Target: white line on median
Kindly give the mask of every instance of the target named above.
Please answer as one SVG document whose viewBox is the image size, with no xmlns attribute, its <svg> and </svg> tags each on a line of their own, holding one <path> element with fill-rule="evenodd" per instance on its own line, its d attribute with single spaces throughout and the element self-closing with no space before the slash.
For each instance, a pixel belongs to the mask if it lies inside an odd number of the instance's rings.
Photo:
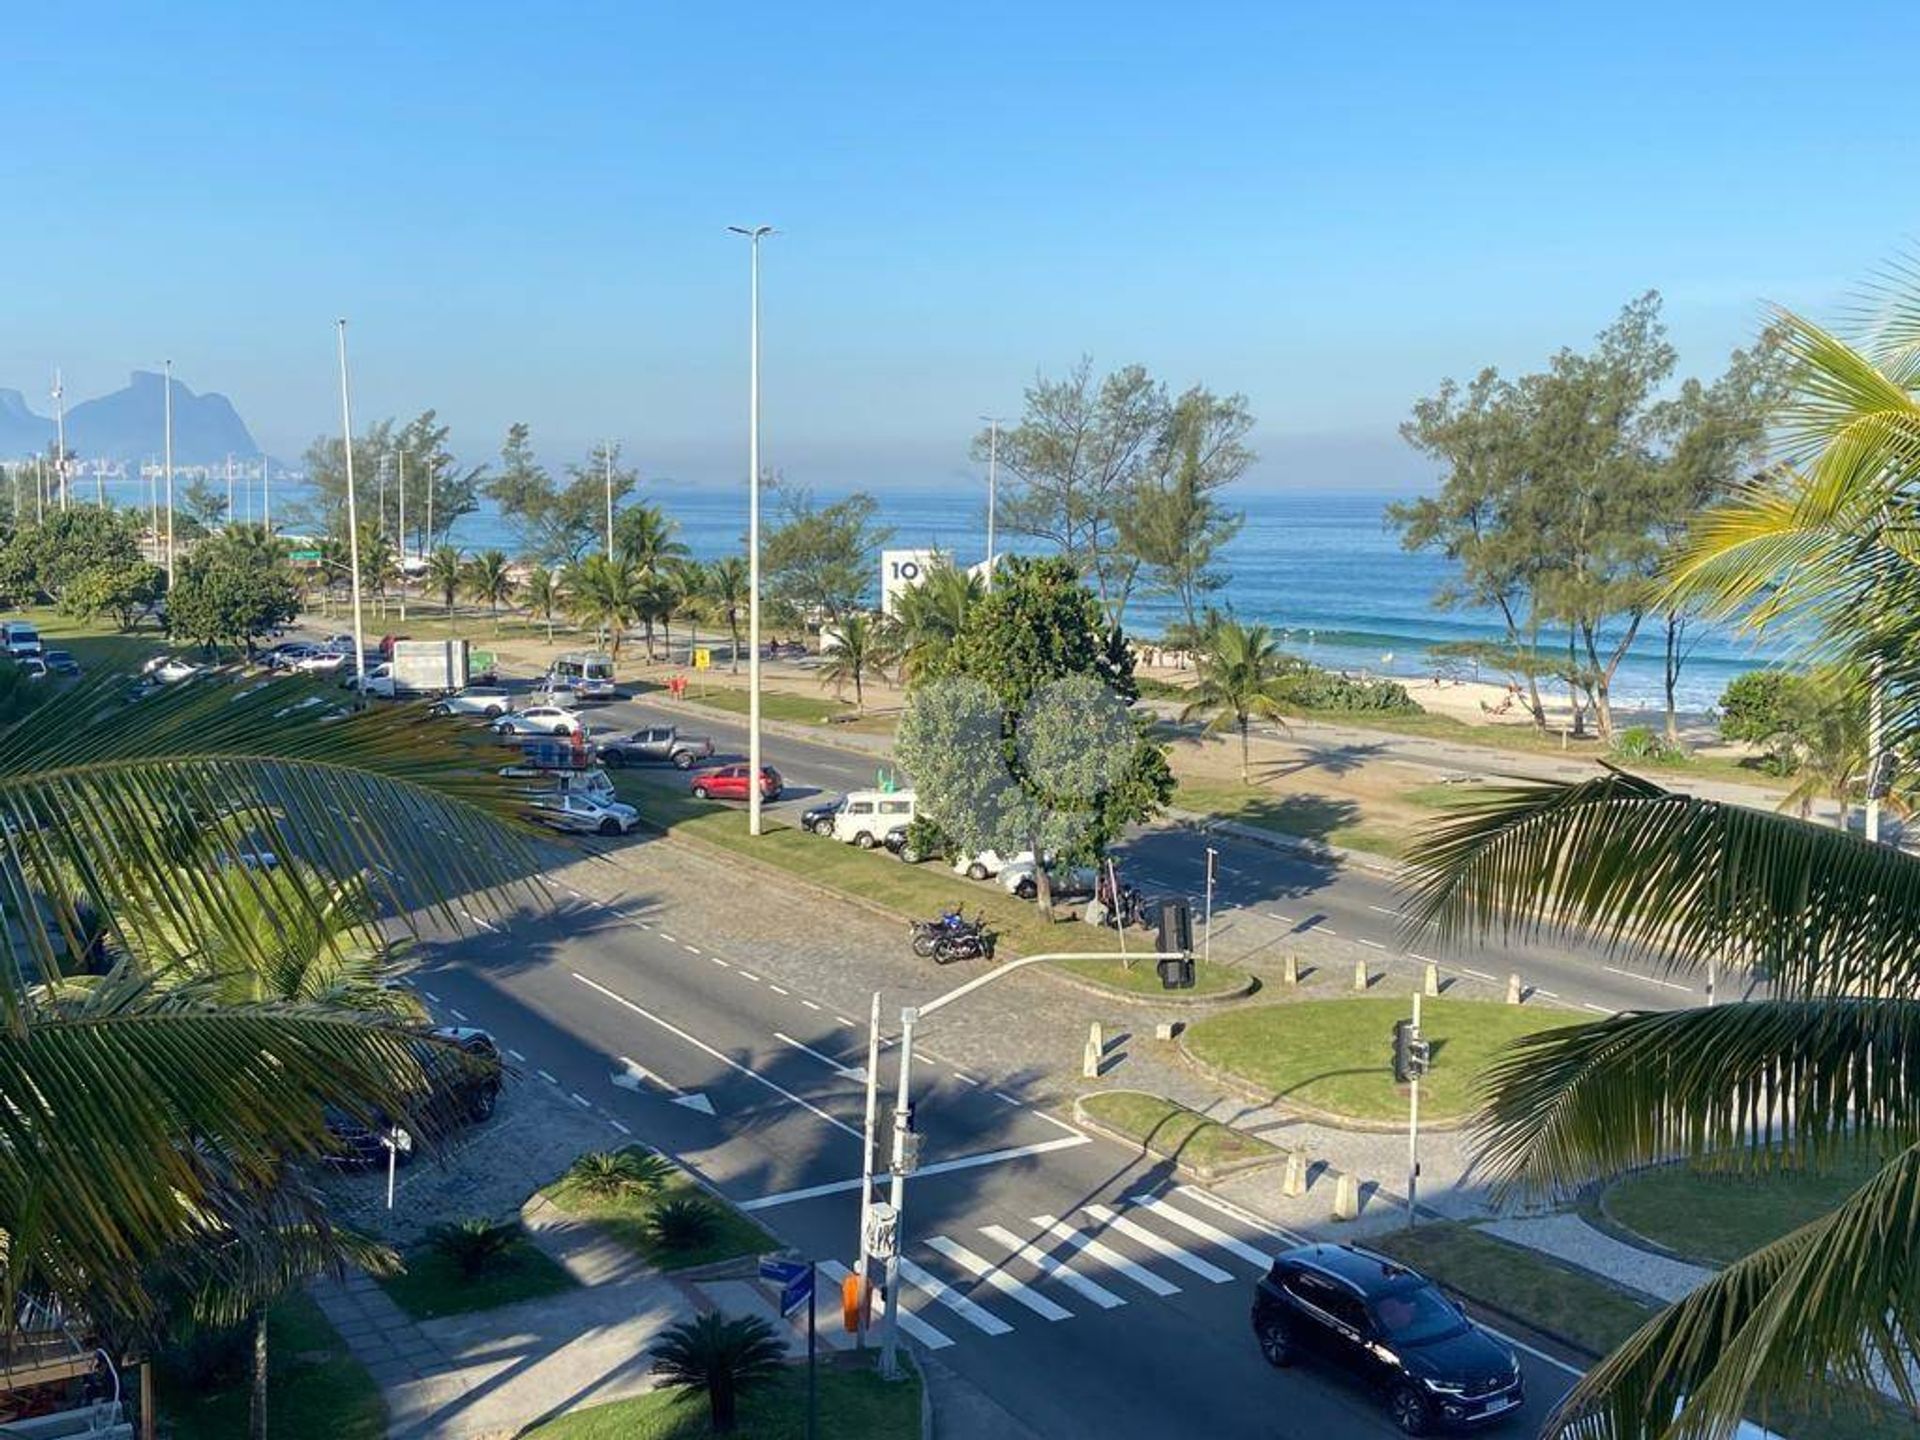
<svg viewBox="0 0 1920 1440">
<path fill-rule="evenodd" d="M 837 1129 L 864 1142 L 862 1133 L 799 1096 L 734 1060 L 717 1049 L 670 1022 L 577 972 L 568 972 L 580 983 L 648 1020 L 734 1070 L 807 1110 Z"/>
<path fill-rule="evenodd" d="M 1611 1016 L 1619 1013 L 1611 1008 L 1591 1002 L 1582 1002 L 1582 1006 L 1590 1011 L 1607 1016 Z"/>
<path fill-rule="evenodd" d="M 465 1013 L 453 1007 L 449 1007 L 449 1013 L 453 1018 L 462 1022 L 466 1022 L 468 1018 Z"/>
<path fill-rule="evenodd" d="M 676 936 L 662 930 L 659 933 L 662 939 L 671 943 L 679 943 Z M 645 923 L 636 921 L 635 923 Z"/>
<path fill-rule="evenodd" d="M 702 953 L 699 947 L 693 945 L 685 942 L 680 942 L 683 949 L 693 954 L 698 955 Z"/>
<path fill-rule="evenodd" d="M 1497 977 L 1488 973 L 1463 966 L 1461 972 L 1470 976 L 1492 983 L 1497 983 Z"/>
</svg>

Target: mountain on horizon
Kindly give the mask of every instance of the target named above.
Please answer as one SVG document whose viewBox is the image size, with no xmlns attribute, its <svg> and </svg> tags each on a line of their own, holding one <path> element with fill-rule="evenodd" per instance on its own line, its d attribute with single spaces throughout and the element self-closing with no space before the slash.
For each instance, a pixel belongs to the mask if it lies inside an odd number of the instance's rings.
<svg viewBox="0 0 1920 1440">
<path fill-rule="evenodd" d="M 65 415 L 66 441 L 69 452 L 83 461 L 102 459 L 135 465 L 161 454 L 164 446 L 166 385 L 164 374 L 136 369 L 123 389 L 74 405 Z M 177 378 L 172 381 L 174 462 L 179 466 L 214 465 L 228 459 L 257 461 L 262 451 L 231 402 L 217 391 L 198 395 Z M 19 457 L 45 452 L 55 439 L 55 421 L 32 410 L 19 390 L 0 389 L 0 456 Z"/>
</svg>

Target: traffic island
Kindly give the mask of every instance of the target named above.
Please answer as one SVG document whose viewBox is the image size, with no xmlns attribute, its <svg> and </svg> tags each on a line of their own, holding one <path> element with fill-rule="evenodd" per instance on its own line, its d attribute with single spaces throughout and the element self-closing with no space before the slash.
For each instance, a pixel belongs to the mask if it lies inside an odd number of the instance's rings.
<svg viewBox="0 0 1920 1440">
<path fill-rule="evenodd" d="M 537 1196 L 565 1217 L 588 1224 L 656 1270 L 678 1272 L 706 1268 L 780 1249 L 779 1243 L 739 1211 L 676 1167 L 672 1167 L 659 1185 L 600 1190 L 574 1170 L 544 1187 Z M 618 1154 L 651 1156 L 643 1147 L 632 1147 Z"/>
<path fill-rule="evenodd" d="M 1164 1097 L 1128 1090 L 1104 1091 L 1075 1099 L 1074 1119 L 1089 1130 L 1172 1162 L 1181 1174 L 1204 1183 L 1285 1159 L 1287 1152 L 1255 1136 L 1231 1128 Z"/>
<path fill-rule="evenodd" d="M 1391 1073 L 1393 1024 L 1411 1014 L 1411 997 L 1370 996 L 1231 1008 L 1193 1021 L 1177 1042 L 1184 1057 L 1206 1076 L 1250 1098 L 1329 1125 L 1358 1130 L 1399 1129 L 1407 1122 L 1407 1093 Z M 1421 1082 L 1421 1124 L 1438 1129 L 1458 1128 L 1469 1116 L 1478 1079 L 1502 1047 L 1524 1035 L 1581 1021 L 1578 1013 L 1535 1006 L 1515 1007 L 1480 1001 L 1424 999 L 1421 1030 L 1430 1047 L 1431 1067 Z"/>
<path fill-rule="evenodd" d="M 458 1222 L 439 1228 L 404 1256 L 404 1269 L 379 1281 L 389 1298 L 413 1319 L 424 1320 L 482 1311 L 552 1295 L 574 1288 L 575 1281 L 562 1266 L 547 1255 L 515 1220 L 502 1222 Z"/>
</svg>

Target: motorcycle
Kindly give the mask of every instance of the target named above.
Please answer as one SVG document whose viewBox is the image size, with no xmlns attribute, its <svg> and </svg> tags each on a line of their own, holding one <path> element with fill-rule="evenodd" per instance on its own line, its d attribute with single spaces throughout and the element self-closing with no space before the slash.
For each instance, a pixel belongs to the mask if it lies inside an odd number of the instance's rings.
<svg viewBox="0 0 1920 1440">
<path fill-rule="evenodd" d="M 956 908 L 934 920 L 909 922 L 913 950 L 916 955 L 925 958 L 933 956 L 938 941 L 945 937 L 969 933 L 977 933 L 984 928 L 984 920 L 967 921 Z"/>
<path fill-rule="evenodd" d="M 941 935 L 935 940 L 933 956 L 936 963 L 944 965 L 955 961 L 982 958 L 992 959 L 996 936 L 982 926 L 977 926 Z"/>
</svg>

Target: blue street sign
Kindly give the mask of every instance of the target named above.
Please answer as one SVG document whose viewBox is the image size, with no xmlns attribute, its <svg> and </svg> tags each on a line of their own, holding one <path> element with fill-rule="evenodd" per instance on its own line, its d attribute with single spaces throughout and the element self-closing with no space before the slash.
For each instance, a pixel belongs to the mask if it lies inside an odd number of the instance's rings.
<svg viewBox="0 0 1920 1440">
<path fill-rule="evenodd" d="M 759 1278 L 784 1287 L 791 1284 L 797 1279 L 809 1273 L 810 1268 L 807 1262 L 789 1260 L 772 1257 L 762 1257 L 759 1262 Z"/>
<path fill-rule="evenodd" d="M 782 1318 L 790 1317 L 802 1307 L 808 1305 L 813 1293 L 813 1271 L 809 1266 L 794 1280 L 783 1288 L 780 1305 Z"/>
</svg>

